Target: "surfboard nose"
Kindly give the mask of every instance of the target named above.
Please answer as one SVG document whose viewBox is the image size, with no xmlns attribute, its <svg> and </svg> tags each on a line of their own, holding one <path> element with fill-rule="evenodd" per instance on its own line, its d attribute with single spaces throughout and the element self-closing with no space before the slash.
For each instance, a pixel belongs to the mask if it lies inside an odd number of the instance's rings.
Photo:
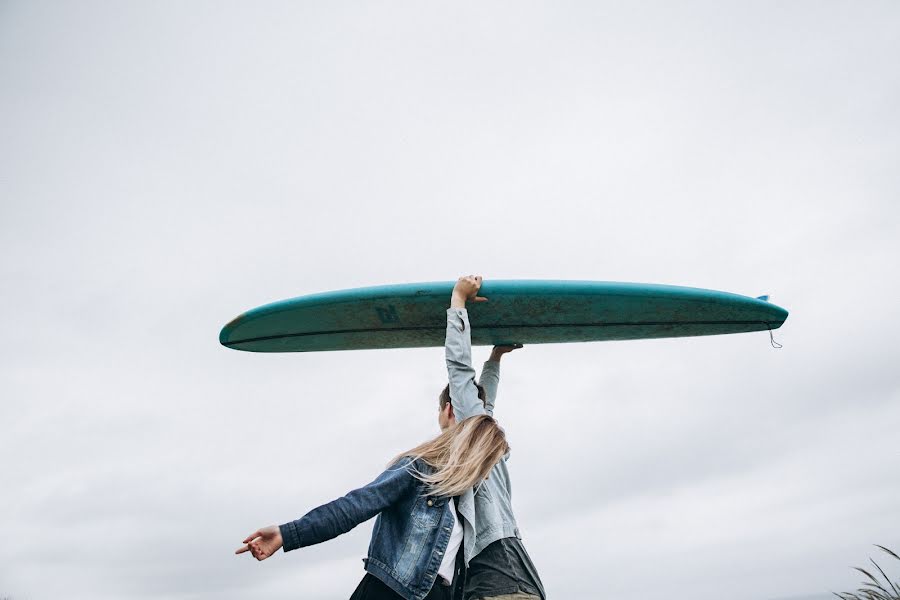
<svg viewBox="0 0 900 600">
<path fill-rule="evenodd" d="M 765 321 L 771 329 L 776 329 L 782 326 L 789 314 L 788 310 L 783 308 L 768 301 L 769 296 L 755 298 L 754 301 L 758 304 L 760 313 L 765 315 Z"/>
<path fill-rule="evenodd" d="M 235 328 L 241 321 L 245 317 L 246 313 L 242 313 L 231 320 L 222 327 L 219 334 L 219 341 L 221 345 L 228 346 L 229 342 L 232 338 L 232 334 Z"/>
</svg>

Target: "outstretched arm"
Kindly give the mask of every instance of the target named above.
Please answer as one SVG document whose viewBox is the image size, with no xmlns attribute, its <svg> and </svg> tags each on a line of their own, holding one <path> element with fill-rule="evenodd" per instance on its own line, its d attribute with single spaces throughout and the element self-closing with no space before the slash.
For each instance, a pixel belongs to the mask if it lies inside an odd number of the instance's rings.
<svg viewBox="0 0 900 600">
<path fill-rule="evenodd" d="M 447 323 L 445 343 L 445 356 L 447 366 L 451 401 L 457 421 L 461 421 L 469 417 L 487 413 L 484 404 L 478 396 L 478 390 L 475 384 L 475 371 L 472 365 L 471 350 L 471 330 L 465 305 L 467 300 L 487 301 L 477 295 L 482 281 L 481 277 L 473 275 L 459 278 L 453 290 L 450 307 L 447 311 Z"/>
<path fill-rule="evenodd" d="M 236 554 L 249 551 L 258 560 L 265 560 L 283 546 L 285 552 L 327 541 L 349 531 L 359 524 L 372 518 L 414 490 L 417 481 L 407 469 L 410 459 L 406 458 L 386 470 L 370 484 L 350 492 L 343 497 L 314 509 L 298 520 L 278 526 L 269 526 L 256 531 L 245 539 Z"/>
<path fill-rule="evenodd" d="M 489 359 L 485 362 L 483 366 L 479 383 L 485 389 L 485 408 L 488 414 L 493 414 L 499 382 L 500 364 L 501 359 L 504 354 L 523 347 L 520 343 L 512 345 L 504 345 L 494 346 Z"/>
</svg>

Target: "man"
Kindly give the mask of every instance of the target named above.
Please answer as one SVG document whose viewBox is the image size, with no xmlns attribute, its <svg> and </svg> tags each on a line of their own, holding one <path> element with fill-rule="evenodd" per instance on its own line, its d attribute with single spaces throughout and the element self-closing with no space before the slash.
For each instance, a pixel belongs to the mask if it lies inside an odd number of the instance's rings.
<svg viewBox="0 0 900 600">
<path fill-rule="evenodd" d="M 485 481 L 459 497 L 458 508 L 464 527 L 463 557 L 467 566 L 464 587 L 464 600 L 537 600 L 546 598 L 540 578 L 522 543 L 511 505 L 510 479 L 506 464 L 507 455 L 494 467 Z M 480 276 L 471 275 L 459 278 L 453 290 L 447 316 L 445 351 L 449 382 L 441 396 L 439 421 L 442 428 L 478 414 L 493 414 L 499 379 L 500 360 L 504 354 L 521 346 L 495 346 L 483 369 L 480 383 L 476 383 L 471 356 L 471 329 L 466 308 L 466 301 L 483 302 L 488 299 L 478 296 L 482 281 Z"/>
</svg>

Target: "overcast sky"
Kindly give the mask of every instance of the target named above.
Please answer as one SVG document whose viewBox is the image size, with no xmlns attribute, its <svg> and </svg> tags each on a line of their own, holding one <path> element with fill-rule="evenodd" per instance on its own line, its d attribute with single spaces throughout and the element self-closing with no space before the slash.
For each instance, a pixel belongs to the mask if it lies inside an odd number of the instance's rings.
<svg viewBox="0 0 900 600">
<path fill-rule="evenodd" d="M 446 380 L 442 348 L 259 356 L 225 349 L 216 341 L 220 326 L 245 309 L 291 296 L 366 285 L 448 280 L 477 271 L 490 278 L 586 279 L 692 285 L 755 296 L 764 293 L 792 312 L 772 349 L 766 333 L 689 339 L 530 346 L 505 358 L 496 414 L 512 442 L 513 501 L 524 539 L 552 599 L 611 598 L 630 600 L 818 598 L 857 587 L 860 566 L 878 543 L 900 550 L 900 390 L 897 258 L 900 254 L 900 5 L 896 1 L 798 2 L 55 2 L 0 2 L 0 434 L 0 594 L 18 599 L 347 599 L 360 578 L 372 522 L 336 540 L 260 562 L 231 553 L 254 528 L 290 520 L 373 479 L 391 456 L 436 434 L 436 395 Z"/>
</svg>

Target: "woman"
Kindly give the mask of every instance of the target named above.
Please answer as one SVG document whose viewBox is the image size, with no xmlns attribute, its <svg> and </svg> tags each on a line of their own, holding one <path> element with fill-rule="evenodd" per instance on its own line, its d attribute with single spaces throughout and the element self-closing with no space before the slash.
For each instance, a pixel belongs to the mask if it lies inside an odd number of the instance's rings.
<svg viewBox="0 0 900 600">
<path fill-rule="evenodd" d="M 456 556 L 463 537 L 463 529 L 457 518 L 453 499 L 486 478 L 493 467 L 509 450 L 503 431 L 491 416 L 478 415 L 451 426 L 435 438 L 397 456 L 386 470 L 368 485 L 311 511 L 300 519 L 283 525 L 263 528 L 248 536 L 235 554 L 249 551 L 258 560 L 264 560 L 283 546 L 285 552 L 326 541 L 346 532 L 378 514 L 365 562 L 366 573 L 350 600 L 428 600 L 449 599 L 456 566 Z"/>
</svg>

